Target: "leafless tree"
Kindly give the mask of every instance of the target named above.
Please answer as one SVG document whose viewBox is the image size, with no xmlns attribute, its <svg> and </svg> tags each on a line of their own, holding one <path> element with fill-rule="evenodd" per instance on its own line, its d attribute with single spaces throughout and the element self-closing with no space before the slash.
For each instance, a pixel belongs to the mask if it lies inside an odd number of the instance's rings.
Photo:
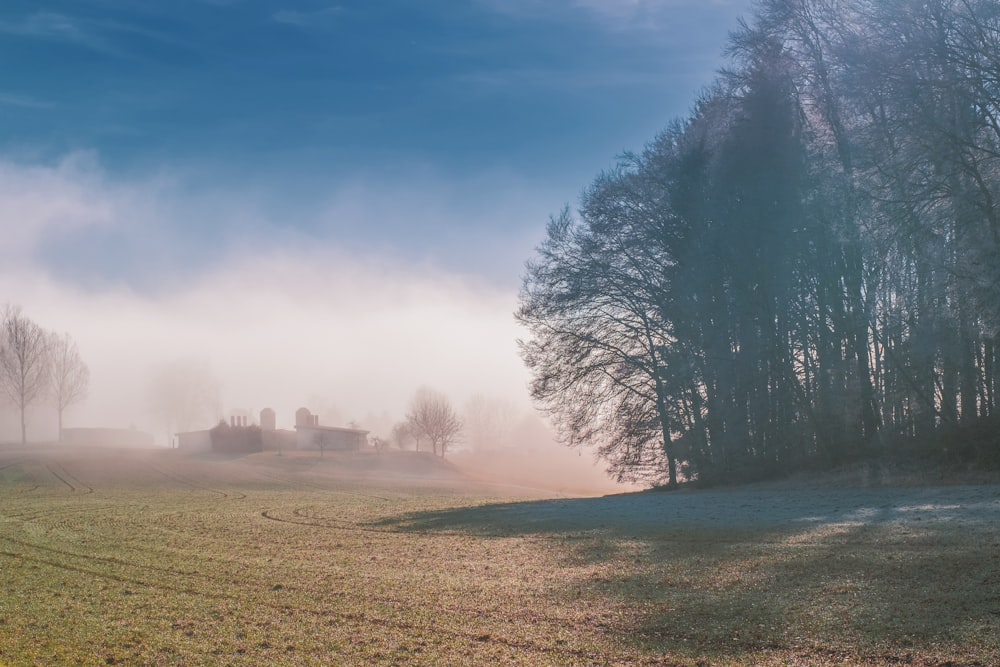
<svg viewBox="0 0 1000 667">
<path fill-rule="evenodd" d="M 837 466 L 865 461 L 876 480 L 883 458 L 901 453 L 900 442 L 944 442 L 960 429 L 994 429 L 1000 392 L 1000 139 L 1000 14 L 996 0 L 758 0 L 752 16 L 730 39 L 731 66 L 699 99 L 690 118 L 672 125 L 638 154 L 629 154 L 585 190 L 578 215 L 565 211 L 550 222 L 547 237 L 529 263 L 517 317 L 530 333 L 521 350 L 532 376 L 531 394 L 569 445 L 594 445 L 619 479 L 674 485 L 679 478 L 719 481 L 783 474 L 806 465 Z M 996 461 L 995 447 L 965 447 L 967 461 Z M 946 447 L 941 460 L 952 464 L 958 448 Z"/>
<path fill-rule="evenodd" d="M 517 411 L 513 404 L 505 399 L 478 394 L 471 397 L 465 404 L 462 411 L 462 416 L 467 442 L 473 449 L 486 451 L 496 449 L 508 443 L 516 419 Z"/>
<path fill-rule="evenodd" d="M 89 369 L 80 356 L 77 346 L 68 333 L 58 334 L 54 333 L 49 335 L 49 387 L 51 396 L 57 410 L 59 439 L 62 440 L 63 424 L 63 414 L 67 408 L 81 401 L 86 397 L 90 378 Z"/>
<path fill-rule="evenodd" d="M 324 457 L 325 450 L 330 444 L 327 433 L 323 431 L 316 431 L 313 435 L 312 442 L 321 453 L 321 458 Z"/>
<path fill-rule="evenodd" d="M 411 441 L 413 442 L 415 450 L 419 451 L 419 436 L 412 431 L 412 426 L 408 421 L 404 420 L 394 424 L 391 431 L 390 438 L 400 450 L 408 449 Z"/>
<path fill-rule="evenodd" d="M 45 330 L 22 314 L 20 307 L 7 305 L 4 309 L 2 327 L 2 341 L 0 341 L 0 384 L 5 395 L 19 410 L 22 444 L 26 443 L 26 411 L 34 402 L 44 394 L 49 382 L 48 365 L 48 342 Z"/>
<path fill-rule="evenodd" d="M 221 415 L 221 403 L 219 385 L 214 375 L 207 365 L 193 360 L 175 362 L 158 370 L 153 376 L 150 387 L 150 406 L 155 416 L 159 418 L 168 431 L 168 442 L 172 441 L 174 435 L 217 420 Z"/>
<path fill-rule="evenodd" d="M 406 420 L 412 434 L 417 437 L 426 437 L 431 443 L 434 454 L 444 457 L 448 448 L 456 442 L 462 430 L 462 422 L 446 397 L 437 391 L 424 387 L 418 390 L 411 401 Z"/>
</svg>

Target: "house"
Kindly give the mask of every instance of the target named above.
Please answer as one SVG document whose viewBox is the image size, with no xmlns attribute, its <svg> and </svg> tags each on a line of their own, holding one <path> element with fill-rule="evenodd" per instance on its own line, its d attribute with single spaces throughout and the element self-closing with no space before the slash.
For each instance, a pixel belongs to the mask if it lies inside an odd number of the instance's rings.
<svg viewBox="0 0 1000 667">
<path fill-rule="evenodd" d="M 360 429 L 343 427 L 325 426 L 319 424 L 318 416 L 311 414 L 307 408 L 300 408 L 296 413 L 296 449 L 305 450 L 357 451 L 367 445 L 367 438 L 369 431 Z"/>
<path fill-rule="evenodd" d="M 199 452 L 212 451 L 211 432 L 208 430 L 200 430 L 198 431 L 183 432 L 175 434 L 176 440 L 177 448 L 184 451 L 193 452 Z"/>
<path fill-rule="evenodd" d="M 177 448 L 189 452 L 206 452 L 210 451 L 232 453 L 247 453 L 258 452 L 263 449 L 261 429 L 256 425 L 250 423 L 246 416 L 233 416 L 229 423 L 224 420 L 211 429 L 176 433 Z"/>
<path fill-rule="evenodd" d="M 259 426 L 248 422 L 247 416 L 233 416 L 229 422 L 223 421 L 212 429 L 186 432 L 176 434 L 177 448 L 190 452 L 205 452 L 250 453 L 264 451 L 278 451 L 294 449 L 305 450 L 358 451 L 367 444 L 368 430 L 320 425 L 318 417 L 305 408 L 300 408 L 296 413 L 295 432 L 276 428 L 275 410 L 265 407 L 260 413 Z"/>
</svg>

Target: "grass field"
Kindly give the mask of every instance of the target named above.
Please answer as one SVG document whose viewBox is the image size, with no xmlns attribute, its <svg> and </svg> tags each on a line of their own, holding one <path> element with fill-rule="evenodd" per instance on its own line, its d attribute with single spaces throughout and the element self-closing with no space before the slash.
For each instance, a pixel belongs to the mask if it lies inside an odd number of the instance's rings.
<svg viewBox="0 0 1000 667">
<path fill-rule="evenodd" d="M 0 450 L 0 663 L 10 665 L 580 664 L 699 665 L 1000 665 L 1000 491 L 993 486 L 884 490 L 746 490 L 568 499 L 546 491 L 477 483 L 415 456 L 389 459 L 258 455 L 235 461 L 185 459 L 174 452 Z"/>
</svg>

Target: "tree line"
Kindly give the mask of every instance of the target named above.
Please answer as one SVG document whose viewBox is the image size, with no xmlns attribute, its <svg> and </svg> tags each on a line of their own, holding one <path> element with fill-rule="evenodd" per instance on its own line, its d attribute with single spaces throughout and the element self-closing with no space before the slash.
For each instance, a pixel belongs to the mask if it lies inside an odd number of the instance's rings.
<svg viewBox="0 0 1000 667">
<path fill-rule="evenodd" d="M 936 464 L 1000 465 L 997 414 L 1000 311 L 1000 5 L 995 0 L 760 0 L 729 41 L 730 65 L 698 99 L 689 117 L 672 123 L 639 153 L 628 154 L 586 188 L 578 211 L 565 210 L 550 220 L 545 239 L 527 266 L 517 317 L 530 333 L 520 348 L 532 375 L 531 393 L 569 444 L 595 445 L 618 479 L 673 485 L 684 479 L 728 481 L 852 463 L 927 457 Z"/>
<path fill-rule="evenodd" d="M 0 335 L 0 392 L 16 408 L 19 418 L 21 444 L 27 443 L 27 411 L 38 402 L 48 400 L 56 410 L 60 440 L 62 435 L 64 411 L 84 399 L 89 385 L 89 370 L 80 355 L 76 344 L 67 333 L 49 332 L 23 314 L 20 307 L 8 305 L 3 308 Z"/>
</svg>

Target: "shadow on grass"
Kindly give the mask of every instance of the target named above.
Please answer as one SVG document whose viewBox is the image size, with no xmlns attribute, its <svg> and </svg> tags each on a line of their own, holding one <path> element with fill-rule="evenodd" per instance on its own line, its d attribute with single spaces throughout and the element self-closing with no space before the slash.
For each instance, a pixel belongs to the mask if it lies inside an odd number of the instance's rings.
<svg viewBox="0 0 1000 667">
<path fill-rule="evenodd" d="M 682 578 L 671 577 L 669 563 L 630 575 L 641 583 L 609 588 L 624 605 L 642 609 L 618 629 L 646 650 L 730 659 L 779 652 L 811 661 L 843 659 L 848 664 L 887 664 L 894 663 L 972 665 L 1000 664 L 1000 566 L 996 543 L 970 535 L 968 540 L 952 527 L 942 527 L 891 537 L 884 528 L 860 525 L 828 533 L 822 527 L 770 542 L 733 543 L 711 554 L 695 543 L 673 550 L 675 568 L 685 572 Z"/>
<path fill-rule="evenodd" d="M 556 540 L 563 555 L 560 565 L 565 604 L 586 604 L 623 611 L 600 627 L 641 652 L 694 662 L 700 659 L 756 664 L 778 659 L 809 664 L 1000 664 L 1000 509 L 1000 494 L 995 487 L 959 487 L 942 489 L 882 489 L 839 491 L 720 491 L 674 494 L 654 493 L 510 503 L 409 514 L 385 519 L 376 524 L 380 529 L 490 537 L 532 537 Z"/>
<path fill-rule="evenodd" d="M 1000 487 L 987 486 L 907 489 L 791 490 L 743 490 L 684 493 L 635 493 L 592 498 L 560 499 L 502 503 L 412 513 L 388 517 L 372 525 L 380 528 L 404 531 L 460 531 L 478 535 L 514 536 L 537 534 L 569 534 L 599 531 L 621 536 L 658 536 L 677 530 L 703 529 L 727 531 L 799 532 L 813 527 L 834 524 L 881 526 L 916 522 L 978 524 L 1000 522 Z"/>
</svg>

